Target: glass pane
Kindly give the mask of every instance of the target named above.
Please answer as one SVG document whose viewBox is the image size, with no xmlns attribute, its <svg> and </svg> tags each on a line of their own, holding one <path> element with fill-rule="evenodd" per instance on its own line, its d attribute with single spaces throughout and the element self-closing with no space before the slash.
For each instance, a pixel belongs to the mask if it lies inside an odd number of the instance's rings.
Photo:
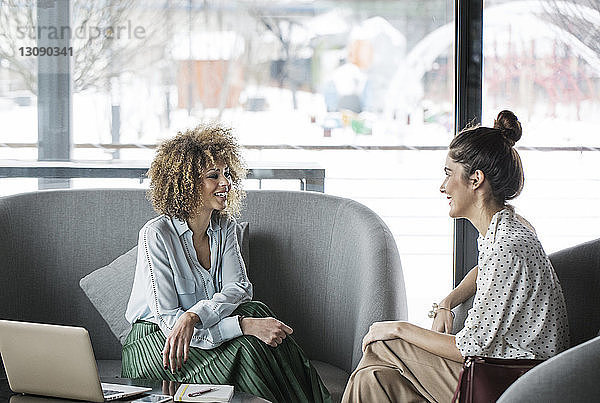
<svg viewBox="0 0 600 403">
<path fill-rule="evenodd" d="M 37 41 L 32 39 L 28 28 L 35 26 L 37 21 L 37 11 L 32 0 L 27 5 L 17 1 L 1 1 L 0 6 L 0 59 L 0 121 L 2 125 L 0 132 L 0 143 L 5 143 L 0 149 L 0 159 L 10 158 L 37 159 L 37 149 L 33 146 L 37 141 L 37 58 L 30 54 Z M 17 147 L 27 143 L 29 147 Z"/>
<path fill-rule="evenodd" d="M 600 219 L 597 208 L 600 197 L 600 54 L 598 27 L 600 23 L 600 3 L 591 0 L 575 2 L 550 1 L 542 2 L 502 1 L 486 1 L 484 12 L 484 65 L 483 122 L 490 124 L 501 109 L 512 109 L 523 124 L 523 137 L 517 144 L 525 170 L 525 187 L 521 196 L 514 201 L 514 206 L 535 226 L 541 241 L 548 253 L 589 240 L 597 238 Z"/>
<path fill-rule="evenodd" d="M 452 1 L 322 1 L 110 0 L 94 1 L 72 0 L 66 41 L 74 55 L 59 55 L 71 60 L 71 105 L 70 159 L 77 164 L 82 161 L 116 165 L 125 163 L 148 164 L 159 141 L 203 121 L 218 120 L 236 128 L 251 168 L 254 164 L 326 169 L 325 192 L 363 202 L 382 217 L 396 237 L 404 268 L 411 321 L 429 326 L 427 315 L 431 302 L 442 298 L 452 286 L 452 225 L 444 199 L 439 194 L 446 148 L 452 136 L 454 80 L 453 52 L 454 22 Z M 38 154 L 37 102 L 35 89 L 27 87 L 27 79 L 37 84 L 35 55 L 14 60 L 0 52 L 0 117 L 12 129 L 1 132 L 0 158 L 35 160 Z M 13 1 L 0 2 L 3 20 L 17 21 L 0 29 L 27 32 L 27 38 L 16 38 L 11 46 L 36 46 L 65 28 L 49 14 L 43 25 L 35 18 L 36 11 L 70 3 L 66 1 Z M 300 189 L 302 181 L 247 181 L 248 188 Z M 101 180 L 72 179 L 66 186 L 105 186 Z M 27 61 L 29 68 L 18 70 L 17 60 Z M 54 114 L 50 123 L 64 123 L 60 114 Z M 55 98 L 64 101 L 66 96 L 57 90 Z M 24 101 L 15 101 L 20 93 L 27 94 Z M 23 190 L 36 184 L 29 180 Z M 25 15 L 18 22 L 14 14 Z M 133 179 L 130 186 L 141 185 Z M 48 143 L 40 142 L 42 150 Z"/>
</svg>

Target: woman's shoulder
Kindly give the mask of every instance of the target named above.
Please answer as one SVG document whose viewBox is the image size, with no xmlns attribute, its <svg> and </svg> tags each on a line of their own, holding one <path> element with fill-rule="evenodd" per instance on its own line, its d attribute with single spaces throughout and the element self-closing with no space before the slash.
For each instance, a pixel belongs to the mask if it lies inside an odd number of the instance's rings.
<svg viewBox="0 0 600 403">
<path fill-rule="evenodd" d="M 173 223 L 171 218 L 163 214 L 153 218 L 146 222 L 140 230 L 140 234 L 154 233 L 163 234 L 168 234 L 173 232 L 174 228 Z"/>
<path fill-rule="evenodd" d="M 495 247 L 502 249 L 516 255 L 528 255 L 535 252 L 543 251 L 541 244 L 533 227 L 529 222 L 517 214 L 513 213 L 506 215 L 498 227 L 496 237 Z"/>
</svg>

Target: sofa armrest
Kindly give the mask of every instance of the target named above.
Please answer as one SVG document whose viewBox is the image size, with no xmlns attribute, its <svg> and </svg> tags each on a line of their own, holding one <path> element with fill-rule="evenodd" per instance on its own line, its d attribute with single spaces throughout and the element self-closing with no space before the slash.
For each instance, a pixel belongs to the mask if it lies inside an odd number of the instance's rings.
<svg viewBox="0 0 600 403">
<path fill-rule="evenodd" d="M 513 403 L 538 401 L 543 402 L 597 402 L 600 395 L 600 382 L 596 379 L 600 371 L 600 336 L 589 341 L 567 350 L 559 354 L 534 368 L 521 377 L 507 389 L 497 402 L 502 403 Z"/>
</svg>

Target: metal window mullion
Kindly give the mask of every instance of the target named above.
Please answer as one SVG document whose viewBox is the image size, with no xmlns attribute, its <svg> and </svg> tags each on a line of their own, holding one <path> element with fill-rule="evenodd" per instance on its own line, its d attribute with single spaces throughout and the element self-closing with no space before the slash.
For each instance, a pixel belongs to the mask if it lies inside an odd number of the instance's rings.
<svg viewBox="0 0 600 403">
<path fill-rule="evenodd" d="M 483 29 L 483 0 L 455 0 L 455 7 L 456 22 L 455 27 L 455 132 L 457 133 L 469 123 L 480 123 L 482 106 L 482 66 L 483 54 L 482 49 Z M 456 219 L 454 226 L 454 286 L 458 285 L 471 268 L 477 264 L 477 249 L 476 240 L 479 233 L 467 219 Z"/>
<path fill-rule="evenodd" d="M 72 113 L 72 92 L 71 59 L 68 50 L 71 45 L 70 37 L 67 28 L 71 27 L 71 2 L 66 0 L 51 2 L 37 2 L 37 25 L 47 29 L 37 30 L 37 48 L 52 48 L 65 49 L 68 56 L 44 55 L 38 56 L 37 89 L 38 124 L 38 161 L 69 161 L 71 157 Z M 70 187 L 69 179 L 57 179 L 39 178 L 39 188 L 55 188 Z M 50 34 L 50 28 L 56 29 L 55 35 Z"/>
</svg>

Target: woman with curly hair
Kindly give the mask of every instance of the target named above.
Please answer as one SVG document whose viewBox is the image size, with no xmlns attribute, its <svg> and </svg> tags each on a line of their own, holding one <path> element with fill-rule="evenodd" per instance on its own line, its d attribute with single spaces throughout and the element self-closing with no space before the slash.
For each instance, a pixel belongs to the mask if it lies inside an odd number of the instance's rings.
<svg viewBox="0 0 600 403">
<path fill-rule="evenodd" d="M 146 223 L 139 232 L 138 253 L 134 282 L 125 317 L 133 326 L 122 351 L 122 377 L 156 379 L 193 383 L 232 384 L 239 390 L 274 401 L 330 401 L 330 396 L 314 368 L 301 349 L 290 336 L 292 329 L 276 318 L 265 304 L 252 301 L 252 285 L 248 279 L 235 233 L 236 223 L 234 217 L 238 215 L 245 195 L 241 185 L 247 171 L 238 144 L 230 129 L 215 125 L 203 126 L 181 133 L 160 145 L 148 173 L 151 180 L 149 197 L 159 216 Z"/>
</svg>

